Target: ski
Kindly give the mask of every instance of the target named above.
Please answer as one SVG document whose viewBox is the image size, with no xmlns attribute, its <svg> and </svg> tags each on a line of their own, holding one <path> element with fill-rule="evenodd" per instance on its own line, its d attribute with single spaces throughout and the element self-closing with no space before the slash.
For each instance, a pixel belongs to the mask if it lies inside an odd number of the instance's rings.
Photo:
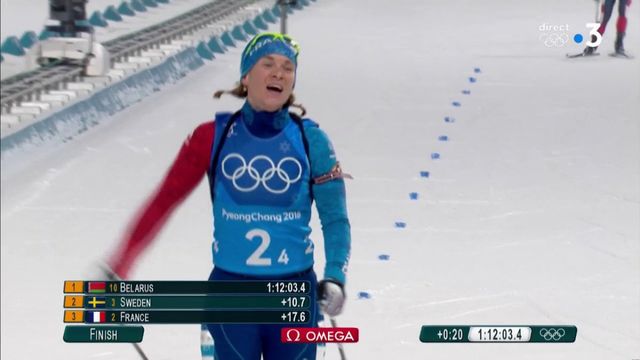
<svg viewBox="0 0 640 360">
<path fill-rule="evenodd" d="M 572 54 L 566 54 L 566 57 L 569 58 L 576 58 L 587 57 L 591 57 L 600 55 L 600 53 L 585 54 L 584 52 L 580 52 L 582 53 Z"/>
<path fill-rule="evenodd" d="M 624 52 L 621 53 L 617 52 L 612 52 L 614 53 L 610 53 L 609 56 L 619 58 L 628 59 L 632 59 L 635 57 L 632 55 L 628 54 Z"/>
</svg>

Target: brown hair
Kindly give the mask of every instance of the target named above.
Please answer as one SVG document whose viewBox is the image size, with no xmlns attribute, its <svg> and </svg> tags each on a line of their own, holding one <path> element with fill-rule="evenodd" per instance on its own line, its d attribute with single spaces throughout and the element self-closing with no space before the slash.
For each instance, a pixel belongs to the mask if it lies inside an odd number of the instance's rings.
<svg viewBox="0 0 640 360">
<path fill-rule="evenodd" d="M 248 92 L 245 86 L 240 83 L 237 84 L 233 89 L 229 90 L 219 90 L 214 93 L 213 96 L 215 99 L 219 99 L 223 94 L 229 94 L 239 98 L 243 99 L 247 97 Z M 293 93 L 292 93 L 287 100 L 284 105 L 284 107 L 295 107 L 301 110 L 300 116 L 302 117 L 306 114 L 306 110 L 303 105 L 294 103 L 295 97 Z"/>
</svg>

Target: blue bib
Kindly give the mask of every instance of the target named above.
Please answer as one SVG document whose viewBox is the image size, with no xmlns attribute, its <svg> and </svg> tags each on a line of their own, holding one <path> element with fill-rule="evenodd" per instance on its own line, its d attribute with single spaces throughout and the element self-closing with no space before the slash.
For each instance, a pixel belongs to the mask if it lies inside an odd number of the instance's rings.
<svg viewBox="0 0 640 360">
<path fill-rule="evenodd" d="M 231 272 L 256 276 L 286 275 L 310 268 L 313 264 L 313 244 L 309 236 L 311 232 L 309 225 L 311 213 L 310 178 L 310 165 L 305 151 L 300 129 L 294 121 L 290 121 L 278 134 L 270 138 L 262 138 L 252 135 L 239 115 L 231 125 L 215 166 L 215 180 L 210 185 L 215 198 L 213 205 L 214 223 L 213 260 L 216 266 Z M 216 137 L 212 151 L 216 148 L 227 124 L 231 119 L 230 114 L 216 114 Z"/>
</svg>

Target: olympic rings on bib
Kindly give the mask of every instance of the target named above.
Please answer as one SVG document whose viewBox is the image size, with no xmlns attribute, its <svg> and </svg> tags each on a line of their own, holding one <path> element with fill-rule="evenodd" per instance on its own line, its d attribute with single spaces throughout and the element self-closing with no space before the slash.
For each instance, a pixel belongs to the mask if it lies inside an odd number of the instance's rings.
<svg viewBox="0 0 640 360">
<path fill-rule="evenodd" d="M 241 192 L 250 192 L 256 190 L 260 184 L 269 192 L 273 194 L 284 194 L 290 187 L 290 186 L 300 180 L 302 176 L 303 170 L 302 166 L 298 160 L 292 157 L 284 157 L 276 164 L 268 157 L 264 155 L 257 155 L 250 160 L 248 164 L 243 156 L 237 153 L 230 153 L 224 157 L 221 163 L 221 169 L 224 176 L 231 181 L 235 189 Z M 268 181 L 275 177 L 284 183 L 283 189 L 276 189 L 268 185 Z M 238 184 L 238 180 L 245 175 L 246 173 L 255 183 L 249 186 L 242 186 Z M 285 171 L 283 167 L 289 161 L 297 167 L 297 174 L 293 176 Z M 254 165 L 259 161 L 265 161 L 270 166 L 261 175 L 259 171 Z M 234 169 L 230 169 L 227 165 L 227 161 L 233 159 L 238 159 L 241 165 Z"/>
</svg>

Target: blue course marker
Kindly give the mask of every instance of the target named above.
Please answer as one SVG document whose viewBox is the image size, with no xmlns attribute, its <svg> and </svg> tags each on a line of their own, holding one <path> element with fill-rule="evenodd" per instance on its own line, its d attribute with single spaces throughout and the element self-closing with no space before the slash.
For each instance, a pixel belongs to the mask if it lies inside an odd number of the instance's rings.
<svg viewBox="0 0 640 360">
<path fill-rule="evenodd" d="M 386 261 L 390 259 L 390 255 L 384 254 L 382 254 L 378 256 L 378 259 L 381 260 Z"/>
<path fill-rule="evenodd" d="M 467 95 L 468 95 L 472 92 L 470 90 L 466 89 L 464 90 L 462 90 L 462 94 Z"/>
<path fill-rule="evenodd" d="M 441 141 L 447 141 L 449 140 L 448 137 L 449 136 L 443 135 L 442 135 L 438 137 L 438 140 Z"/>
<path fill-rule="evenodd" d="M 468 79 L 470 83 L 474 83 L 478 81 L 477 80 L 475 77 L 469 77 L 469 79 Z"/>
<path fill-rule="evenodd" d="M 361 291 L 362 292 L 358 292 L 358 299 L 371 299 L 371 295 L 367 292 Z"/>
<path fill-rule="evenodd" d="M 158 5 L 156 1 L 154 0 L 142 0 L 142 3 L 147 7 L 154 7 L 152 8 L 158 7 Z"/>
<path fill-rule="evenodd" d="M 417 200 L 419 196 L 420 195 L 416 192 L 411 192 L 409 195 L 410 199 L 413 200 Z"/>
<path fill-rule="evenodd" d="M 436 152 L 435 152 L 431 154 L 431 159 L 438 160 L 436 159 L 440 159 L 440 154 Z"/>
<path fill-rule="evenodd" d="M 427 178 L 431 175 L 430 174 L 429 171 L 420 171 L 420 177 Z"/>
<path fill-rule="evenodd" d="M 406 223 L 402 222 L 395 222 L 395 227 L 398 228 L 406 228 Z"/>
<path fill-rule="evenodd" d="M 455 118 L 447 116 L 444 119 L 444 121 L 448 123 L 452 123 L 455 122 Z"/>
<path fill-rule="evenodd" d="M 474 69 L 474 73 L 481 73 L 481 69 L 477 67 L 475 68 Z"/>
<path fill-rule="evenodd" d="M 452 104 L 452 106 L 456 107 L 460 107 L 461 105 L 461 103 L 457 101 L 453 101 Z"/>
</svg>

